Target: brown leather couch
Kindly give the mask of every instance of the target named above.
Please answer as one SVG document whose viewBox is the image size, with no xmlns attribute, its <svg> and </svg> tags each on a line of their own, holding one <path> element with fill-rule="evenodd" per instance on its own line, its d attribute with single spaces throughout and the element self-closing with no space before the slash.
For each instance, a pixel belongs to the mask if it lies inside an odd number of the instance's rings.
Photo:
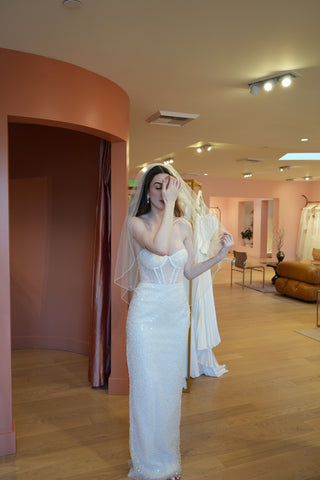
<svg viewBox="0 0 320 480">
<path fill-rule="evenodd" d="M 275 286 L 277 291 L 282 294 L 310 302 L 317 302 L 317 291 L 320 290 L 320 266 L 318 266 L 301 262 L 291 261 L 282 261 L 277 267 L 277 272 L 278 278 L 276 279 Z"/>
</svg>

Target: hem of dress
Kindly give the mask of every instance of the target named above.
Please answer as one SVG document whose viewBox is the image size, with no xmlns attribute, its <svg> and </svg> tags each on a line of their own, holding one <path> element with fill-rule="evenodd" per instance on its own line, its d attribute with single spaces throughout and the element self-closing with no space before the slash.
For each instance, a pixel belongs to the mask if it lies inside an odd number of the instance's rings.
<svg viewBox="0 0 320 480">
<path fill-rule="evenodd" d="M 176 471 L 170 474 L 164 475 L 166 476 L 156 477 L 152 478 L 144 476 L 143 474 L 136 472 L 134 468 L 132 467 L 132 463 L 133 462 L 129 461 L 129 466 L 131 466 L 131 468 L 129 472 L 128 477 L 134 480 L 176 480 L 181 479 L 181 472 Z"/>
</svg>

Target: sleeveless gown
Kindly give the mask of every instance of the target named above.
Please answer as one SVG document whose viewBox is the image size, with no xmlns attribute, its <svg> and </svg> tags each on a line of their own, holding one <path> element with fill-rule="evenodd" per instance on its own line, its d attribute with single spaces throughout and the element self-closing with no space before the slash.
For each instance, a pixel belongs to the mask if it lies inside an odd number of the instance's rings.
<svg viewBox="0 0 320 480">
<path fill-rule="evenodd" d="M 180 449 L 180 430 L 181 398 L 183 383 L 185 351 L 186 352 L 190 314 L 183 271 L 187 258 L 187 251 L 182 249 L 169 256 L 159 256 L 145 249 L 137 255 L 140 275 L 140 282 L 135 291 L 129 307 L 127 322 L 127 355 L 130 383 L 129 401 L 130 405 L 130 441 L 131 467 L 128 477 L 137 480 L 168 480 L 181 472 Z"/>
</svg>

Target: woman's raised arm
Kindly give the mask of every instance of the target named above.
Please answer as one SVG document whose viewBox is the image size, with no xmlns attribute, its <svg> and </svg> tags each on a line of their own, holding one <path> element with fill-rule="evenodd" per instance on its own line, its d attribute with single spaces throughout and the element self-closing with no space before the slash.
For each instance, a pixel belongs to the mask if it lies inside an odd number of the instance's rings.
<svg viewBox="0 0 320 480">
<path fill-rule="evenodd" d="M 221 244 L 221 248 L 217 255 L 199 263 L 194 263 L 194 253 L 192 241 L 192 230 L 190 224 L 184 227 L 186 230 L 186 235 L 184 243 L 188 253 L 188 259 L 185 265 L 184 272 L 185 275 L 188 280 L 191 280 L 195 278 L 211 268 L 218 263 L 223 260 L 223 259 L 234 244 L 232 235 L 228 233 L 224 233 L 222 238 L 220 242 Z"/>
</svg>

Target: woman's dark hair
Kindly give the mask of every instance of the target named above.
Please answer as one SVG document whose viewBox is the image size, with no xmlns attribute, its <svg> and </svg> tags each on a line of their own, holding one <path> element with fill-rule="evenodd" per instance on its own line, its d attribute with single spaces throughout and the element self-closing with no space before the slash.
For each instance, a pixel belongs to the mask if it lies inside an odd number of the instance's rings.
<svg viewBox="0 0 320 480">
<path fill-rule="evenodd" d="M 162 174 L 167 174 L 173 176 L 171 172 L 165 167 L 161 165 L 156 165 L 147 172 L 144 178 L 142 188 L 141 194 L 141 198 L 136 215 L 138 217 L 149 212 L 151 208 L 151 204 L 147 202 L 147 195 L 149 191 L 150 185 L 155 175 Z M 174 215 L 177 217 L 183 216 L 183 212 L 179 205 L 178 200 L 176 200 L 174 210 Z"/>
</svg>

